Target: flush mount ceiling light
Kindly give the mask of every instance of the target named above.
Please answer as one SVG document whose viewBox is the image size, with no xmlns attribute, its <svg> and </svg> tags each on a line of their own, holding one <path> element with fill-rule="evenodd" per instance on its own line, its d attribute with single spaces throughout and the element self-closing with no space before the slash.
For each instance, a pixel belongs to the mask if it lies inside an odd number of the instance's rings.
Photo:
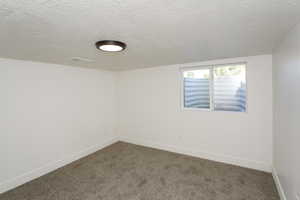
<svg viewBox="0 0 300 200">
<path fill-rule="evenodd" d="M 96 47 L 101 50 L 107 52 L 117 52 L 122 51 L 126 48 L 126 44 L 122 42 L 118 41 L 108 40 L 101 40 L 103 41 L 99 41 L 95 43 Z"/>
</svg>

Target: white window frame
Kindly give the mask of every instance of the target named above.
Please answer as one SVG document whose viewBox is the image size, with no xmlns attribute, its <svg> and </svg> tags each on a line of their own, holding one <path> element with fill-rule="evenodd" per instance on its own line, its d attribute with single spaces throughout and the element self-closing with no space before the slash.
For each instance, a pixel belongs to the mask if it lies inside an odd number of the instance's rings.
<svg viewBox="0 0 300 200">
<path fill-rule="evenodd" d="M 180 73 L 181 91 L 180 93 L 181 97 L 181 110 L 186 111 L 201 111 L 220 112 L 240 113 L 248 113 L 248 82 L 247 75 L 248 77 L 247 66 L 247 62 L 237 62 L 233 63 L 229 63 L 215 64 L 208 65 L 190 66 L 184 66 L 180 68 Z M 246 104 L 245 106 L 246 108 L 244 112 L 232 111 L 214 110 L 213 102 L 213 97 L 214 89 L 213 84 L 214 80 L 213 71 L 214 68 L 220 67 L 228 65 L 241 65 L 241 64 L 245 65 L 245 69 L 246 75 L 245 73 L 246 87 Z M 209 90 L 210 98 L 210 107 L 209 109 L 203 108 L 191 108 L 185 107 L 184 102 L 184 72 L 194 70 L 202 70 L 205 69 L 209 69 L 209 76 L 210 82 L 209 80 L 210 87 L 209 85 L 210 92 Z"/>
</svg>

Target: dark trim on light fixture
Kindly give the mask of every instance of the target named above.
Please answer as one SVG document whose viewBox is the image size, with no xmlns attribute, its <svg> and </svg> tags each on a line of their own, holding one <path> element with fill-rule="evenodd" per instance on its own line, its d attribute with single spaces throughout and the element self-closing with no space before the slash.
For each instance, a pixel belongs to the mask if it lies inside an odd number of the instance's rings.
<svg viewBox="0 0 300 200">
<path fill-rule="evenodd" d="M 96 48 L 102 51 L 109 52 L 119 52 L 125 50 L 125 49 L 127 45 L 124 43 L 119 41 L 109 40 L 101 40 L 103 41 L 99 41 L 95 43 Z M 112 50 L 102 48 L 105 46 L 110 46 L 108 45 L 119 47 L 121 49 Z"/>
</svg>

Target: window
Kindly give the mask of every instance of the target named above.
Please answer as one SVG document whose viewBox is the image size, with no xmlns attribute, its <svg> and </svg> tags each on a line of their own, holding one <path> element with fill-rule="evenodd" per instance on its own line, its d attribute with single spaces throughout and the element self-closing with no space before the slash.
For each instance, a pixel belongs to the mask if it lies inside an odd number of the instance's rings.
<svg viewBox="0 0 300 200">
<path fill-rule="evenodd" d="M 183 77 L 183 107 L 189 109 L 201 109 L 217 111 L 227 111 L 246 112 L 246 65 L 247 64 L 243 63 L 236 64 L 216 65 L 204 67 L 199 67 L 183 69 L 182 73 Z"/>
</svg>

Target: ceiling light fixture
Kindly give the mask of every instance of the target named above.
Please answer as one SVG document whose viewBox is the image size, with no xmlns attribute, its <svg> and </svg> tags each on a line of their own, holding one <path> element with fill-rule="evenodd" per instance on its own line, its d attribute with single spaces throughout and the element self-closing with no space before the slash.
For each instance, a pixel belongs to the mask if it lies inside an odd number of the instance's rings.
<svg viewBox="0 0 300 200">
<path fill-rule="evenodd" d="M 122 51 L 126 48 L 126 44 L 122 42 L 118 41 L 108 40 L 101 40 L 103 41 L 99 41 L 95 43 L 97 49 L 99 49 L 103 51 L 110 52 L 117 52 Z"/>
</svg>

